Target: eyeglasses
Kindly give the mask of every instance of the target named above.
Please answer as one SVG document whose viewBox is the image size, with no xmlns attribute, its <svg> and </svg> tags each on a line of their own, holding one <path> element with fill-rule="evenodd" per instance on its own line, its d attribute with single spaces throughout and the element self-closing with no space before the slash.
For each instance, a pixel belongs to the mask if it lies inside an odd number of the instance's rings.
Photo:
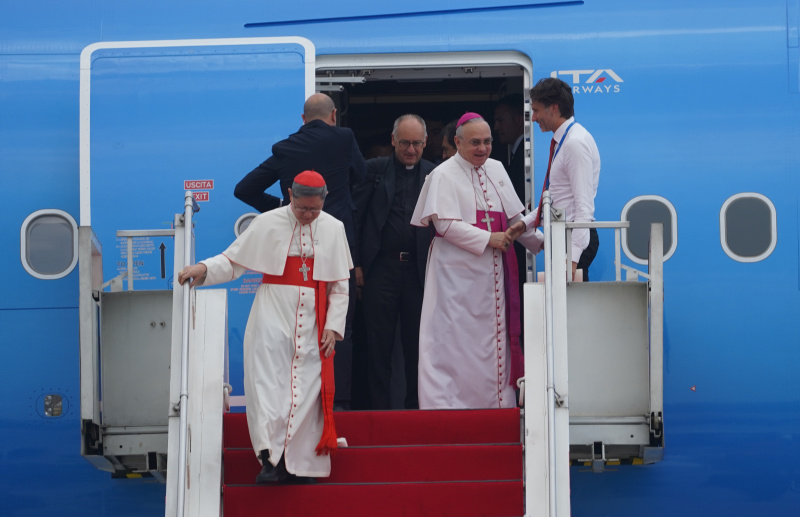
<svg viewBox="0 0 800 517">
<path fill-rule="evenodd" d="M 492 145 L 493 139 L 491 138 L 487 138 L 483 140 L 478 139 L 474 139 L 467 141 L 471 147 L 477 147 L 481 145 L 488 146 Z"/>
<path fill-rule="evenodd" d="M 419 149 L 423 147 L 425 143 L 424 141 L 418 140 L 412 141 L 404 140 L 400 140 L 399 139 L 398 144 L 401 149 L 406 149 L 410 146 L 414 146 L 412 147 Z"/>
<path fill-rule="evenodd" d="M 294 209 L 298 212 L 305 214 L 305 213 L 309 212 L 313 214 L 319 214 L 322 210 L 321 208 L 303 207 L 298 206 L 293 202 L 292 201 L 292 205 Z"/>
</svg>

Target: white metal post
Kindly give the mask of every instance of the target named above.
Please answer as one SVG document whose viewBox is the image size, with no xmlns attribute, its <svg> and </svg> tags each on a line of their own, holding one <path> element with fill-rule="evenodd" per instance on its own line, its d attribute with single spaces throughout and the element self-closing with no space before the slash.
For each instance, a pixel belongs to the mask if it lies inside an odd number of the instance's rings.
<svg viewBox="0 0 800 517">
<path fill-rule="evenodd" d="M 184 287 L 183 298 L 182 323 L 183 332 L 182 337 L 181 362 L 180 407 L 179 452 L 178 480 L 177 517 L 183 517 L 184 513 L 186 484 L 186 466 L 188 423 L 188 379 L 189 341 L 191 305 L 190 300 L 191 289 L 188 285 Z M 192 192 L 186 190 L 184 206 L 184 267 L 191 265 L 193 255 L 192 250 L 192 240 L 193 236 L 192 219 L 195 203 Z"/>
<path fill-rule="evenodd" d="M 554 497 L 551 507 L 551 516 L 566 517 L 570 515 L 569 441 L 569 400 L 567 314 L 567 276 L 571 274 L 571 246 L 566 237 L 567 223 L 561 221 L 551 222 L 551 248 L 552 276 L 550 301 L 552 317 L 552 335 L 549 359 L 553 373 L 548 383 L 548 390 L 552 399 L 552 414 L 551 419 L 553 432 L 551 440 L 551 471 L 550 475 Z"/>
<path fill-rule="evenodd" d="M 525 327 L 524 342 L 525 381 L 524 386 L 524 420 L 525 432 L 524 437 L 525 517 L 548 517 L 550 504 L 549 499 L 550 475 L 548 468 L 549 463 L 548 432 L 547 352 L 546 348 L 545 285 L 540 282 L 529 282 L 524 285 L 523 293 L 525 298 L 524 323 Z"/>
<path fill-rule="evenodd" d="M 656 426 L 663 430 L 663 317 L 664 295 L 663 268 L 663 223 L 652 223 L 650 235 L 649 258 L 648 272 L 650 279 L 649 312 L 650 330 L 650 406 L 651 416 L 656 422 Z M 651 421 L 651 427 L 655 425 Z"/>
<path fill-rule="evenodd" d="M 551 200 L 549 190 L 545 190 L 541 199 L 545 248 L 545 288 L 546 348 L 547 374 L 546 378 L 547 394 L 548 450 L 548 513 L 551 517 L 555 516 L 556 487 L 554 481 L 555 471 L 555 424 L 554 415 L 555 401 L 553 381 L 554 369 L 553 354 L 553 264 L 554 256 L 552 243 L 551 206 Z"/>
</svg>

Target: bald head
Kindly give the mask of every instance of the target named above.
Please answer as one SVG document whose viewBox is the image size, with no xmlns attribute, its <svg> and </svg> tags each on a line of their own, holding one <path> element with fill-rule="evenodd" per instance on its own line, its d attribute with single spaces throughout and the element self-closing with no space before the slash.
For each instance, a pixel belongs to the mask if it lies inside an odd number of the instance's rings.
<svg viewBox="0 0 800 517">
<path fill-rule="evenodd" d="M 320 92 L 309 97 L 304 104 L 304 112 L 302 117 L 305 124 L 314 120 L 321 120 L 332 126 L 336 123 L 335 113 L 336 111 L 334 101 L 328 96 Z"/>
</svg>

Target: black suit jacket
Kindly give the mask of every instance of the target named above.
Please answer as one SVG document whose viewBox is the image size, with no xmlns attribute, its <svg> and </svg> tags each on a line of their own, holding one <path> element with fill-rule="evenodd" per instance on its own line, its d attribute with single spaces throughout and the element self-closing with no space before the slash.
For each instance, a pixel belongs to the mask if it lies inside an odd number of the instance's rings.
<svg viewBox="0 0 800 517">
<path fill-rule="evenodd" d="M 525 204 L 525 186 L 526 184 L 524 170 L 524 142 L 521 141 L 509 164 L 507 170 L 509 176 L 516 193 L 522 203 Z"/>
<path fill-rule="evenodd" d="M 395 172 L 394 155 L 367 160 L 367 173 L 365 181 L 357 185 L 353 192 L 356 206 L 356 224 L 360 246 L 359 255 L 353 258 L 357 267 L 362 267 L 365 276 L 380 250 L 382 232 L 387 220 L 395 193 Z M 428 250 L 432 239 L 432 228 L 413 227 L 416 243 L 416 258 L 420 280 L 424 286 L 424 281 Z M 434 164 L 422 158 L 419 164 L 417 197 L 423 185 L 425 177 L 435 168 Z"/>
<path fill-rule="evenodd" d="M 278 181 L 286 205 L 289 201 L 287 191 L 291 186 L 295 176 L 306 170 L 314 170 L 322 175 L 327 185 L 328 192 L 323 210 L 343 222 L 352 253 L 357 249 L 353 213 L 355 205 L 351 196 L 351 186 L 364 180 L 366 175 L 366 165 L 351 129 L 331 126 L 321 120 L 313 120 L 304 125 L 295 133 L 272 146 L 272 156 L 246 175 L 236 186 L 234 196 L 263 213 L 281 206 L 281 199 L 264 192 Z"/>
</svg>

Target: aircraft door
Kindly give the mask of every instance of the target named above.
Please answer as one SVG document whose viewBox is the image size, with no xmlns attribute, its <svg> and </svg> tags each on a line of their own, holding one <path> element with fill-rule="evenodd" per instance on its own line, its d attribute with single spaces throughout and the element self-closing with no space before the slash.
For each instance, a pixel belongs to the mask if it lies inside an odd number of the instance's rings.
<svg viewBox="0 0 800 517">
<path fill-rule="evenodd" d="M 184 190 L 193 191 L 201 211 L 194 216 L 197 259 L 218 255 L 234 240 L 243 215 L 256 211 L 232 196 L 236 183 L 271 154 L 271 145 L 299 129 L 304 99 L 314 93 L 314 46 L 304 38 L 243 38 L 239 39 L 181 40 L 97 43 L 86 48 L 81 57 L 81 167 L 81 258 L 88 258 L 81 270 L 81 392 L 85 455 L 102 456 L 103 430 L 114 424 L 103 420 L 110 415 L 128 427 L 136 427 L 120 407 L 108 407 L 104 394 L 135 392 L 137 385 L 118 386 L 119 376 L 105 376 L 100 370 L 108 358 L 103 356 L 103 337 L 109 328 L 100 331 L 102 310 L 97 309 L 100 285 L 128 271 L 128 240 L 116 235 L 119 230 L 160 230 L 162 235 L 137 237 L 132 240 L 133 289 L 138 292 L 171 290 L 175 241 L 165 231 L 173 227 L 174 214 L 182 211 Z M 228 284 L 230 367 L 234 395 L 242 395 L 242 341 L 245 325 L 257 284 L 252 273 Z M 169 352 L 160 351 L 152 359 L 141 357 L 128 364 L 150 365 L 125 379 L 143 386 L 169 385 Z M 140 450 L 129 453 L 166 452 L 168 398 L 162 399 L 145 390 L 163 421 L 163 451 Z M 122 470 L 117 460 L 89 459 L 100 468 Z M 142 422 L 151 434 L 162 422 Z M 269 192 L 280 197 L 277 184 Z M 140 347 L 143 353 L 154 347 Z"/>
</svg>

